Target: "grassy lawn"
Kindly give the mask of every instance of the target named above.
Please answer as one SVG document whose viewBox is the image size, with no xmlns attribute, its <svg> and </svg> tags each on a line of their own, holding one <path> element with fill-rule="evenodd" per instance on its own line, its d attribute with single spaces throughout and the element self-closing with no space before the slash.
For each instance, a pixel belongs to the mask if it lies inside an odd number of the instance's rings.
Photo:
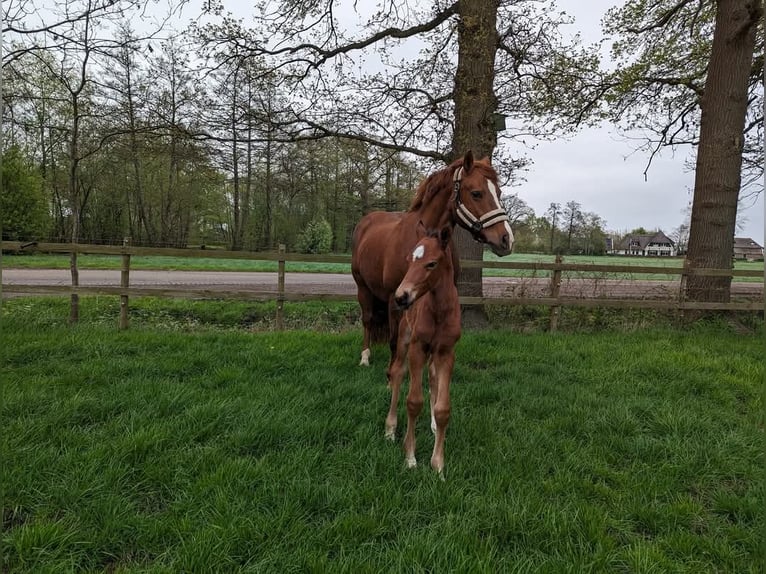
<svg viewBox="0 0 766 574">
<path fill-rule="evenodd" d="M 277 261 L 267 261 L 231 259 L 153 256 L 133 256 L 131 260 L 131 269 L 153 270 L 208 271 L 277 272 Z M 30 268 L 69 269 L 69 256 L 65 254 L 36 254 L 3 255 L 3 266 L 7 268 Z M 350 273 L 350 264 L 301 262 L 286 262 L 286 270 L 296 272 Z M 81 269 L 121 269 L 121 260 L 119 256 L 85 254 L 78 257 L 78 264 Z"/>
<path fill-rule="evenodd" d="M 687 328 L 581 334 L 519 334 L 504 330 L 465 333 L 460 343 L 452 389 L 453 411 L 447 441 L 446 482 L 438 481 L 427 465 L 432 441 L 424 411 L 418 435 L 419 469 L 406 470 L 400 445 L 383 441 L 383 422 L 388 403 L 384 348 L 375 349 L 371 369 L 356 366 L 361 336 L 357 329 L 334 332 L 255 332 L 238 329 L 187 330 L 176 323 L 140 322 L 121 334 L 98 316 L 70 328 L 52 303 L 32 299 L 4 302 L 0 339 L 3 381 L 3 572 L 720 572 L 757 572 L 763 563 L 759 548 L 764 530 L 763 449 L 763 329 L 744 336 L 715 323 Z M 400 431 L 406 426 L 400 406 Z"/>
</svg>

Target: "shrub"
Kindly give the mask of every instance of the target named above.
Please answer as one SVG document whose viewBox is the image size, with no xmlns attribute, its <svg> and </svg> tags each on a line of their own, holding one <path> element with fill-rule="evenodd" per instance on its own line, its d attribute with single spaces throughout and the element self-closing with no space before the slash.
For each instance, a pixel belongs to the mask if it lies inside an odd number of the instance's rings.
<svg viewBox="0 0 766 574">
<path fill-rule="evenodd" d="M 317 216 L 309 223 L 304 231 L 299 237 L 297 245 L 297 250 L 302 253 L 311 253 L 316 254 L 327 253 L 331 251 L 333 237 L 333 233 L 330 225 L 322 216 Z"/>
</svg>

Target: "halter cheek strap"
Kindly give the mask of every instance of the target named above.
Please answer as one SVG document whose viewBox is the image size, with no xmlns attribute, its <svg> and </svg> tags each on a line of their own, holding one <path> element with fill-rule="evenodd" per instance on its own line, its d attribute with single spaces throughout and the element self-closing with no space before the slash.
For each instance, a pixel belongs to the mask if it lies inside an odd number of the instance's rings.
<svg viewBox="0 0 766 574">
<path fill-rule="evenodd" d="M 454 200 L 458 222 L 463 227 L 475 235 L 484 229 L 503 221 L 509 221 L 508 215 L 504 209 L 500 208 L 489 211 L 478 218 L 469 211 L 461 201 L 460 194 L 461 181 L 463 173 L 463 168 L 461 165 L 455 172 L 453 176 L 454 192 Z"/>
</svg>

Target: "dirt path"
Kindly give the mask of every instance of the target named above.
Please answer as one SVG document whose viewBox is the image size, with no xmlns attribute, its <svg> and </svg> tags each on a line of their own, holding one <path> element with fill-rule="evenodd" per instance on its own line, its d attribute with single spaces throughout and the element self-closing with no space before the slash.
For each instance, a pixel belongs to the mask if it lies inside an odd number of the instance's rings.
<svg viewBox="0 0 766 574">
<path fill-rule="evenodd" d="M 147 270 L 133 270 L 130 274 L 130 284 L 134 286 L 163 288 L 176 287 L 215 289 L 232 289 L 277 290 L 277 274 L 272 272 L 151 271 Z M 663 299 L 678 297 L 680 281 L 663 281 L 595 279 L 563 279 L 560 295 L 571 297 L 646 298 Z M 327 293 L 355 295 L 356 287 L 350 274 L 288 273 L 285 278 L 285 289 L 290 292 Z M 484 296 L 531 297 L 548 296 L 550 281 L 546 278 L 484 277 Z M 35 269 L 2 269 L 3 285 L 70 285 L 71 281 L 69 270 Z M 120 270 L 99 270 L 81 269 L 80 274 L 80 284 L 84 286 L 119 286 Z M 764 282 L 734 282 L 732 286 L 732 297 L 748 299 L 763 299 Z"/>
</svg>

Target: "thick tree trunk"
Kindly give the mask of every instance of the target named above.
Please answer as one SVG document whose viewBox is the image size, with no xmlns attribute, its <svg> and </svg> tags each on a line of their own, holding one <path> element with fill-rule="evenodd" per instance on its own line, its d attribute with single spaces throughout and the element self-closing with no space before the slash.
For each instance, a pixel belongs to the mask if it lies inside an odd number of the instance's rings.
<svg viewBox="0 0 766 574">
<path fill-rule="evenodd" d="M 497 99 L 493 90 L 495 57 L 498 41 L 496 27 L 498 0 L 461 0 L 459 7 L 460 21 L 458 25 L 458 61 L 454 87 L 455 121 L 452 148 L 453 159 L 461 156 L 470 148 L 477 158 L 491 157 L 496 144 L 496 134 L 493 119 L 497 106 Z M 458 279 L 458 294 L 465 296 L 482 296 L 482 268 L 463 268 Z M 460 257 L 464 259 L 481 260 L 483 256 L 483 246 L 473 240 L 470 234 L 459 227 L 453 237 Z M 482 323 L 486 319 L 483 309 L 476 307 L 468 307 L 463 310 L 464 323 Z"/>
<path fill-rule="evenodd" d="M 718 0 L 711 56 L 701 109 L 700 137 L 697 156 L 694 197 L 687 257 L 692 268 L 731 268 L 738 196 L 740 191 L 744 125 L 747 106 L 748 80 L 752 65 L 757 24 L 762 13 L 761 0 Z M 729 301 L 731 277 L 708 277 L 691 275 L 688 279 L 686 293 L 688 299 L 699 301 Z"/>
</svg>

